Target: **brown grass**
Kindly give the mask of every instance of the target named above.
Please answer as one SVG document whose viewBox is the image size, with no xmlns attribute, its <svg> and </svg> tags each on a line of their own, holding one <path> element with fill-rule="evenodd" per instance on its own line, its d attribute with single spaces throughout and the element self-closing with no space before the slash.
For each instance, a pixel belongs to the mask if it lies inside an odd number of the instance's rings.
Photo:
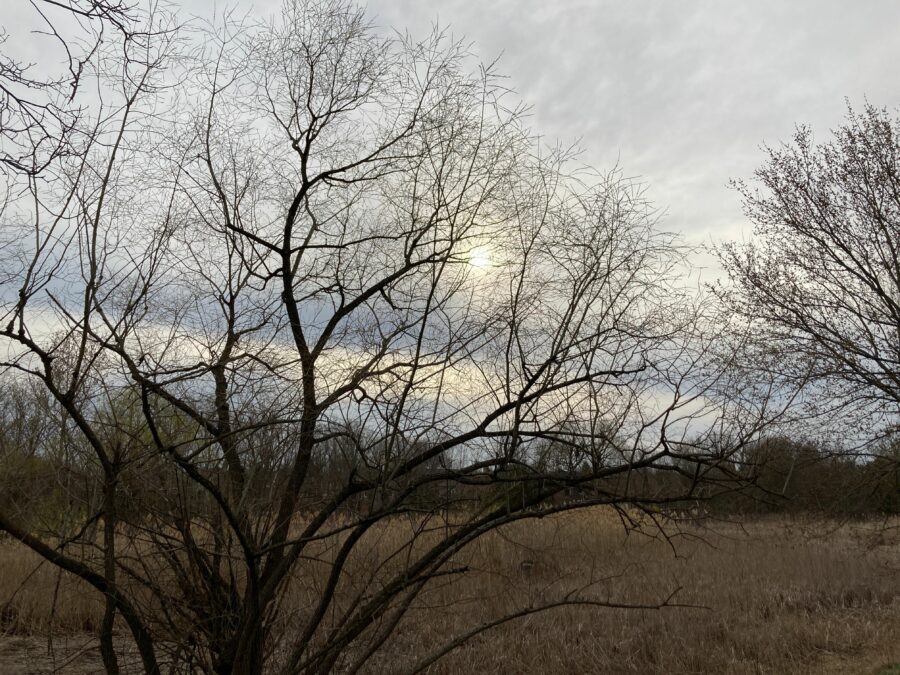
<svg viewBox="0 0 900 675">
<path fill-rule="evenodd" d="M 655 603 L 680 587 L 674 601 L 699 608 L 668 608 L 656 611 L 567 607 L 525 617 L 485 632 L 434 665 L 430 673 L 875 673 L 900 661 L 900 527 L 898 523 L 866 522 L 840 523 L 806 519 L 767 519 L 740 525 L 718 522 L 702 527 L 667 528 L 668 539 L 650 528 L 627 532 L 609 510 L 593 509 L 517 524 L 484 537 L 457 556 L 454 562 L 470 566 L 472 573 L 433 585 L 421 597 L 388 645 L 385 657 L 373 662 L 369 672 L 390 672 L 423 656 L 445 639 L 509 610 L 553 599 L 575 588 L 592 597 L 622 603 Z M 102 608 L 97 595 L 11 542 L 0 545 L 0 630 L 0 672 L 45 672 L 51 668 L 47 635 L 55 635 L 53 655 L 57 667 L 69 660 L 62 672 L 92 672 L 99 662 L 87 634 L 99 623 Z M 351 573 L 363 578 L 386 552 L 396 550 L 405 539 L 408 523 L 388 523 L 365 540 Z M 301 614 L 313 598 L 324 564 L 321 569 L 296 578 L 286 605 Z"/>
</svg>

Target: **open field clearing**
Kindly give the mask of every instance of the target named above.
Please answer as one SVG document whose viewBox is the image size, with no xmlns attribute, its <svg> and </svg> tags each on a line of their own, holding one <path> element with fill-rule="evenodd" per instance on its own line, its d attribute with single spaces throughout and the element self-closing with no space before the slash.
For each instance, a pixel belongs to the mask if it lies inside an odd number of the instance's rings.
<svg viewBox="0 0 900 675">
<path fill-rule="evenodd" d="M 393 673 L 426 655 L 449 636 L 461 634 L 501 614 L 574 592 L 613 604 L 657 604 L 679 589 L 670 602 L 695 607 L 668 607 L 661 610 L 564 607 L 519 618 L 485 631 L 435 663 L 429 673 L 891 673 L 900 661 L 900 524 L 895 521 L 840 522 L 806 519 L 768 518 L 741 525 L 715 521 L 702 525 L 666 525 L 666 537 L 647 524 L 627 532 L 614 513 L 597 508 L 505 527 L 470 546 L 453 563 L 469 567 L 470 574 L 433 581 L 393 633 L 384 657 L 371 662 L 366 672 Z M 58 572 L 15 544 L 6 541 L 0 550 L 0 600 L 3 604 L 0 673 L 86 673 L 103 671 L 96 643 L 90 635 L 102 618 L 102 603 L 97 594 Z M 365 577 L 378 556 L 394 550 L 409 525 L 397 519 L 375 535 L 347 572 Z M 314 570 L 310 580 L 295 579 L 284 603 L 301 607 L 318 574 Z M 121 665 L 138 667 L 125 632 L 119 629 Z"/>
</svg>

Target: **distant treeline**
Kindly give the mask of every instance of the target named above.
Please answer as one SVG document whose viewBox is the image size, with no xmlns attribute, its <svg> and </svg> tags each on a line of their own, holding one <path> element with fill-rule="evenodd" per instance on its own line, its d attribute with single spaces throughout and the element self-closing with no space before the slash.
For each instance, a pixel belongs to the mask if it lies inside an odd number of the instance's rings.
<svg viewBox="0 0 900 675">
<path fill-rule="evenodd" d="M 513 462 L 499 472 L 461 475 L 445 463 L 430 461 L 400 481 L 385 480 L 379 492 L 345 502 L 346 510 L 361 512 L 378 508 L 373 499 L 391 500 L 402 491 L 409 511 L 435 513 L 508 507 L 512 510 L 539 492 L 548 496 L 543 505 L 577 502 L 627 503 L 631 499 L 660 513 L 721 514 L 754 514 L 808 512 L 858 516 L 900 513 L 900 442 L 887 443 L 865 460 L 788 438 L 768 438 L 745 448 L 738 458 L 698 462 L 682 456 L 665 468 L 639 468 L 607 478 L 597 478 L 589 462 L 546 464 L 551 452 L 539 453 L 539 459 Z M 77 436 L 33 416 L 0 426 L 0 506 L 33 528 L 58 533 L 98 512 L 101 496 L 91 453 L 79 451 Z M 141 437 L 133 433 L 123 437 L 123 462 L 118 493 L 120 515 L 130 521 L 152 519 L 177 523 L 178 518 L 214 515 L 216 508 L 208 492 L 186 478 L 173 460 L 141 446 Z M 310 476 L 299 510 L 313 512 L 348 482 L 370 473 L 386 476 L 385 456 L 375 465 L 366 465 L 345 441 L 323 441 L 309 468 Z M 263 508 L 272 489 L 289 478 L 279 454 L 256 448 L 257 462 L 248 462 L 248 482 L 244 499 Z M 212 453 L 204 476 L 213 484 L 225 484 L 225 471 Z M 416 449 L 407 447 L 398 457 L 408 458 Z M 290 439 L 276 439 L 282 451 Z"/>
</svg>

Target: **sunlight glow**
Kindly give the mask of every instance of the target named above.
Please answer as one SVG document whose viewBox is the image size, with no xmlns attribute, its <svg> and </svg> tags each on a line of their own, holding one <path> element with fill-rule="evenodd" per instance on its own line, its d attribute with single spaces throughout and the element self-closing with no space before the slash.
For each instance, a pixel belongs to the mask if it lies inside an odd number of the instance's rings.
<svg viewBox="0 0 900 675">
<path fill-rule="evenodd" d="M 484 246 L 478 246 L 469 251 L 469 264 L 473 267 L 481 269 L 492 267 L 492 260 L 490 247 Z"/>
</svg>

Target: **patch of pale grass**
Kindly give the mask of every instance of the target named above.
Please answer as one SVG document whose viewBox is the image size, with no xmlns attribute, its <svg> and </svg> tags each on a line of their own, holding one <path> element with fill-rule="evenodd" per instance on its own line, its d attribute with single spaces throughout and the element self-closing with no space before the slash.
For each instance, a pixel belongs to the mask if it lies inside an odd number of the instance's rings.
<svg viewBox="0 0 900 675">
<path fill-rule="evenodd" d="M 0 633 L 8 635 L 48 634 L 51 630 L 66 633 L 93 632 L 99 627 L 103 611 L 102 598 L 89 585 L 43 561 L 39 556 L 28 549 L 6 539 L 0 546 Z"/>
<path fill-rule="evenodd" d="M 626 530 L 618 516 L 610 510 L 595 508 L 510 525 L 481 538 L 454 556 L 451 565 L 470 569 L 466 574 L 434 581 L 418 598 L 368 672 L 396 672 L 398 665 L 414 663 L 450 637 L 506 612 L 546 602 L 571 591 L 616 603 L 656 603 L 679 588 L 674 601 L 696 607 L 637 610 L 567 607 L 525 617 L 486 631 L 433 665 L 429 673 L 734 673 L 874 672 L 900 661 L 900 529 L 897 522 L 833 522 L 825 520 L 772 518 L 740 524 L 712 522 L 703 527 L 666 527 L 666 536 L 648 524 L 640 530 Z M 56 571 L 13 542 L 0 545 L 0 603 L 4 603 L 2 628 L 7 634 L 44 636 L 49 632 L 73 634 L 93 630 L 103 612 L 99 597 L 77 580 Z M 442 536 L 444 524 L 425 527 L 417 520 L 399 519 L 379 524 L 363 538 L 349 564 L 335 603 L 343 607 L 405 565 L 408 559 Z M 311 560 L 303 561 L 286 592 L 283 610 L 299 620 L 311 610 L 329 570 L 336 542 L 310 547 Z"/>
</svg>

